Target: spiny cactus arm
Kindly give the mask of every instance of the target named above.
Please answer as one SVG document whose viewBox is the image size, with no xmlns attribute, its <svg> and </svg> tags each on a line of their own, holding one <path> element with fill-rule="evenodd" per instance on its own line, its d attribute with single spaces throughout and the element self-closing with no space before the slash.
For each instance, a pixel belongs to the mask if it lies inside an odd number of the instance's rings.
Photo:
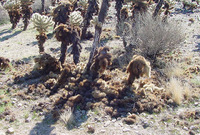
<svg viewBox="0 0 200 135">
<path fill-rule="evenodd" d="M 81 0 L 78 2 L 78 6 L 82 6 L 84 9 L 85 11 L 87 9 L 88 5 L 88 0 Z"/>
<path fill-rule="evenodd" d="M 36 13 L 34 14 L 33 15 L 31 21 L 33 22 L 34 26 L 39 32 L 43 32 L 47 31 L 47 29 L 48 27 L 53 25 L 53 21 L 51 20 L 52 19 L 45 16 L 43 16 L 37 13 Z"/>
<path fill-rule="evenodd" d="M 83 19 L 81 15 L 81 12 L 77 11 L 72 12 L 69 16 L 69 20 L 71 25 L 74 26 L 79 26 L 83 21 Z"/>
<path fill-rule="evenodd" d="M 9 0 L 5 2 L 7 3 L 4 4 L 4 8 L 7 10 L 19 9 L 20 7 L 20 2 L 18 1 L 13 1 Z"/>
<path fill-rule="evenodd" d="M 98 21 L 98 17 L 94 17 L 92 21 L 91 19 L 91 23 L 95 26 L 100 27 L 102 27 L 103 24 L 102 23 Z"/>
</svg>

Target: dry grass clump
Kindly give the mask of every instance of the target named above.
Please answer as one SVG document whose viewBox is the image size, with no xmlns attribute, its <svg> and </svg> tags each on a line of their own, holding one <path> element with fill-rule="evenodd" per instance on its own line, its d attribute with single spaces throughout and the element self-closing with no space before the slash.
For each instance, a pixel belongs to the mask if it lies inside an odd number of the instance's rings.
<svg viewBox="0 0 200 135">
<path fill-rule="evenodd" d="M 143 14 L 137 14 L 135 17 L 135 23 L 130 27 L 132 32 L 128 33 L 130 34 L 125 34 L 125 37 L 129 36 L 132 38 L 126 38 L 130 40 L 131 40 L 131 44 L 135 45 L 139 48 L 141 52 L 140 52 L 143 56 L 151 58 L 153 60 L 155 60 L 158 54 L 162 53 L 166 53 L 170 52 L 179 45 L 184 39 L 183 33 L 181 31 L 181 27 L 176 24 L 176 23 L 171 21 L 167 22 L 163 22 L 158 16 L 155 20 L 150 13 L 145 13 Z"/>
<path fill-rule="evenodd" d="M 167 95 L 172 98 L 172 99 L 174 102 L 175 103 L 178 105 L 180 105 L 185 97 L 187 99 L 189 98 L 191 94 L 190 87 L 188 84 L 184 85 L 182 83 L 180 80 L 174 77 L 171 77 L 168 85 L 167 91 Z"/>
<path fill-rule="evenodd" d="M 165 67 L 164 71 L 168 78 L 171 78 L 172 76 L 177 77 L 181 77 L 183 75 L 184 71 L 184 69 L 182 69 L 179 65 L 175 64 L 177 65 L 172 64 L 174 65 L 169 65 Z"/>
<path fill-rule="evenodd" d="M 71 108 L 67 108 L 69 109 L 65 109 L 64 111 L 60 116 L 60 120 L 68 127 L 74 126 L 73 125 L 75 121 L 73 114 L 73 112 Z"/>
</svg>

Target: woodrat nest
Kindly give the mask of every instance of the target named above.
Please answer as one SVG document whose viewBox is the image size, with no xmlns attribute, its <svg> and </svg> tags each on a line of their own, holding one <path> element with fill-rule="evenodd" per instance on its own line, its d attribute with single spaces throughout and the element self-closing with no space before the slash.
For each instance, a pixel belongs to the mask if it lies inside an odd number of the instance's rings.
<svg viewBox="0 0 200 135">
<path fill-rule="evenodd" d="M 81 49 L 82 48 L 79 42 L 80 38 L 80 28 L 78 27 L 72 28 L 64 24 L 60 24 L 57 28 L 56 26 L 55 33 L 56 35 L 55 36 L 57 40 L 62 42 L 61 45 L 61 55 L 60 59 L 62 66 L 65 63 L 67 47 L 68 46 L 71 44 L 72 44 L 72 51 L 74 63 L 76 64 L 80 61 L 79 60 Z"/>
<path fill-rule="evenodd" d="M 107 47 L 100 47 L 94 56 L 93 63 L 91 65 L 90 70 L 91 72 L 94 77 L 102 74 L 106 69 L 106 68 L 112 64 L 111 60 L 112 56 L 109 52 L 108 54 L 109 48 Z"/>
<path fill-rule="evenodd" d="M 11 68 L 9 62 L 10 64 L 10 60 L 6 58 L 2 57 L 0 57 L 0 68 L 1 70 L 5 70 L 9 68 L 10 69 Z"/>
<path fill-rule="evenodd" d="M 50 71 L 54 72 L 55 73 L 60 73 L 62 69 L 60 62 L 55 58 L 48 54 L 45 53 L 40 55 L 34 59 L 35 63 L 34 69 L 39 71 L 42 74 L 46 74 L 46 75 L 50 73 Z"/>
</svg>

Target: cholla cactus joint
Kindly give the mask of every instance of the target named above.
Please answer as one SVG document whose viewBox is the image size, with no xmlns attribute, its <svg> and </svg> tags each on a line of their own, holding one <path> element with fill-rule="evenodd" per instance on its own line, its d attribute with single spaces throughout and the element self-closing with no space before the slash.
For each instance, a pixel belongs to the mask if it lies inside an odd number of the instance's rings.
<svg viewBox="0 0 200 135">
<path fill-rule="evenodd" d="M 48 27 L 53 25 L 53 23 L 52 19 L 44 15 L 40 15 L 39 13 L 34 13 L 32 16 L 31 21 L 33 22 L 34 26 L 39 33 L 42 33 L 47 32 Z"/>
<path fill-rule="evenodd" d="M 69 16 L 70 25 L 73 27 L 80 26 L 83 21 L 83 17 L 81 16 L 81 12 L 79 11 L 73 11 Z"/>
<path fill-rule="evenodd" d="M 49 19 L 47 16 L 41 15 L 37 13 L 34 13 L 31 19 L 32 23 L 33 21 L 34 26 L 39 33 L 40 34 L 36 36 L 37 41 L 38 39 L 39 50 L 40 54 L 42 52 L 44 52 L 44 48 L 43 45 L 45 42 L 47 38 L 46 33 L 45 33 L 47 30 L 49 26 L 53 25 L 53 23 L 50 17 Z"/>
<path fill-rule="evenodd" d="M 95 26 L 100 27 L 102 27 L 102 23 L 98 21 L 98 17 L 94 17 L 92 21 L 91 19 L 91 23 Z"/>
</svg>

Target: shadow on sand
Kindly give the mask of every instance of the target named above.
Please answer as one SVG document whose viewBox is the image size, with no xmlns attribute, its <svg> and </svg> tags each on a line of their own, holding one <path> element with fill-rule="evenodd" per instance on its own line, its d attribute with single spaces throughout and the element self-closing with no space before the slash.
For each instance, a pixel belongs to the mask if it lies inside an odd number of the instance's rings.
<svg viewBox="0 0 200 135">
<path fill-rule="evenodd" d="M 22 32 L 22 30 L 18 30 L 20 31 L 17 31 L 12 34 L 5 36 L 1 38 L 0 37 L 0 42 L 2 42 L 16 36 Z M 9 33 L 10 33 L 10 32 L 9 31 Z"/>
</svg>

